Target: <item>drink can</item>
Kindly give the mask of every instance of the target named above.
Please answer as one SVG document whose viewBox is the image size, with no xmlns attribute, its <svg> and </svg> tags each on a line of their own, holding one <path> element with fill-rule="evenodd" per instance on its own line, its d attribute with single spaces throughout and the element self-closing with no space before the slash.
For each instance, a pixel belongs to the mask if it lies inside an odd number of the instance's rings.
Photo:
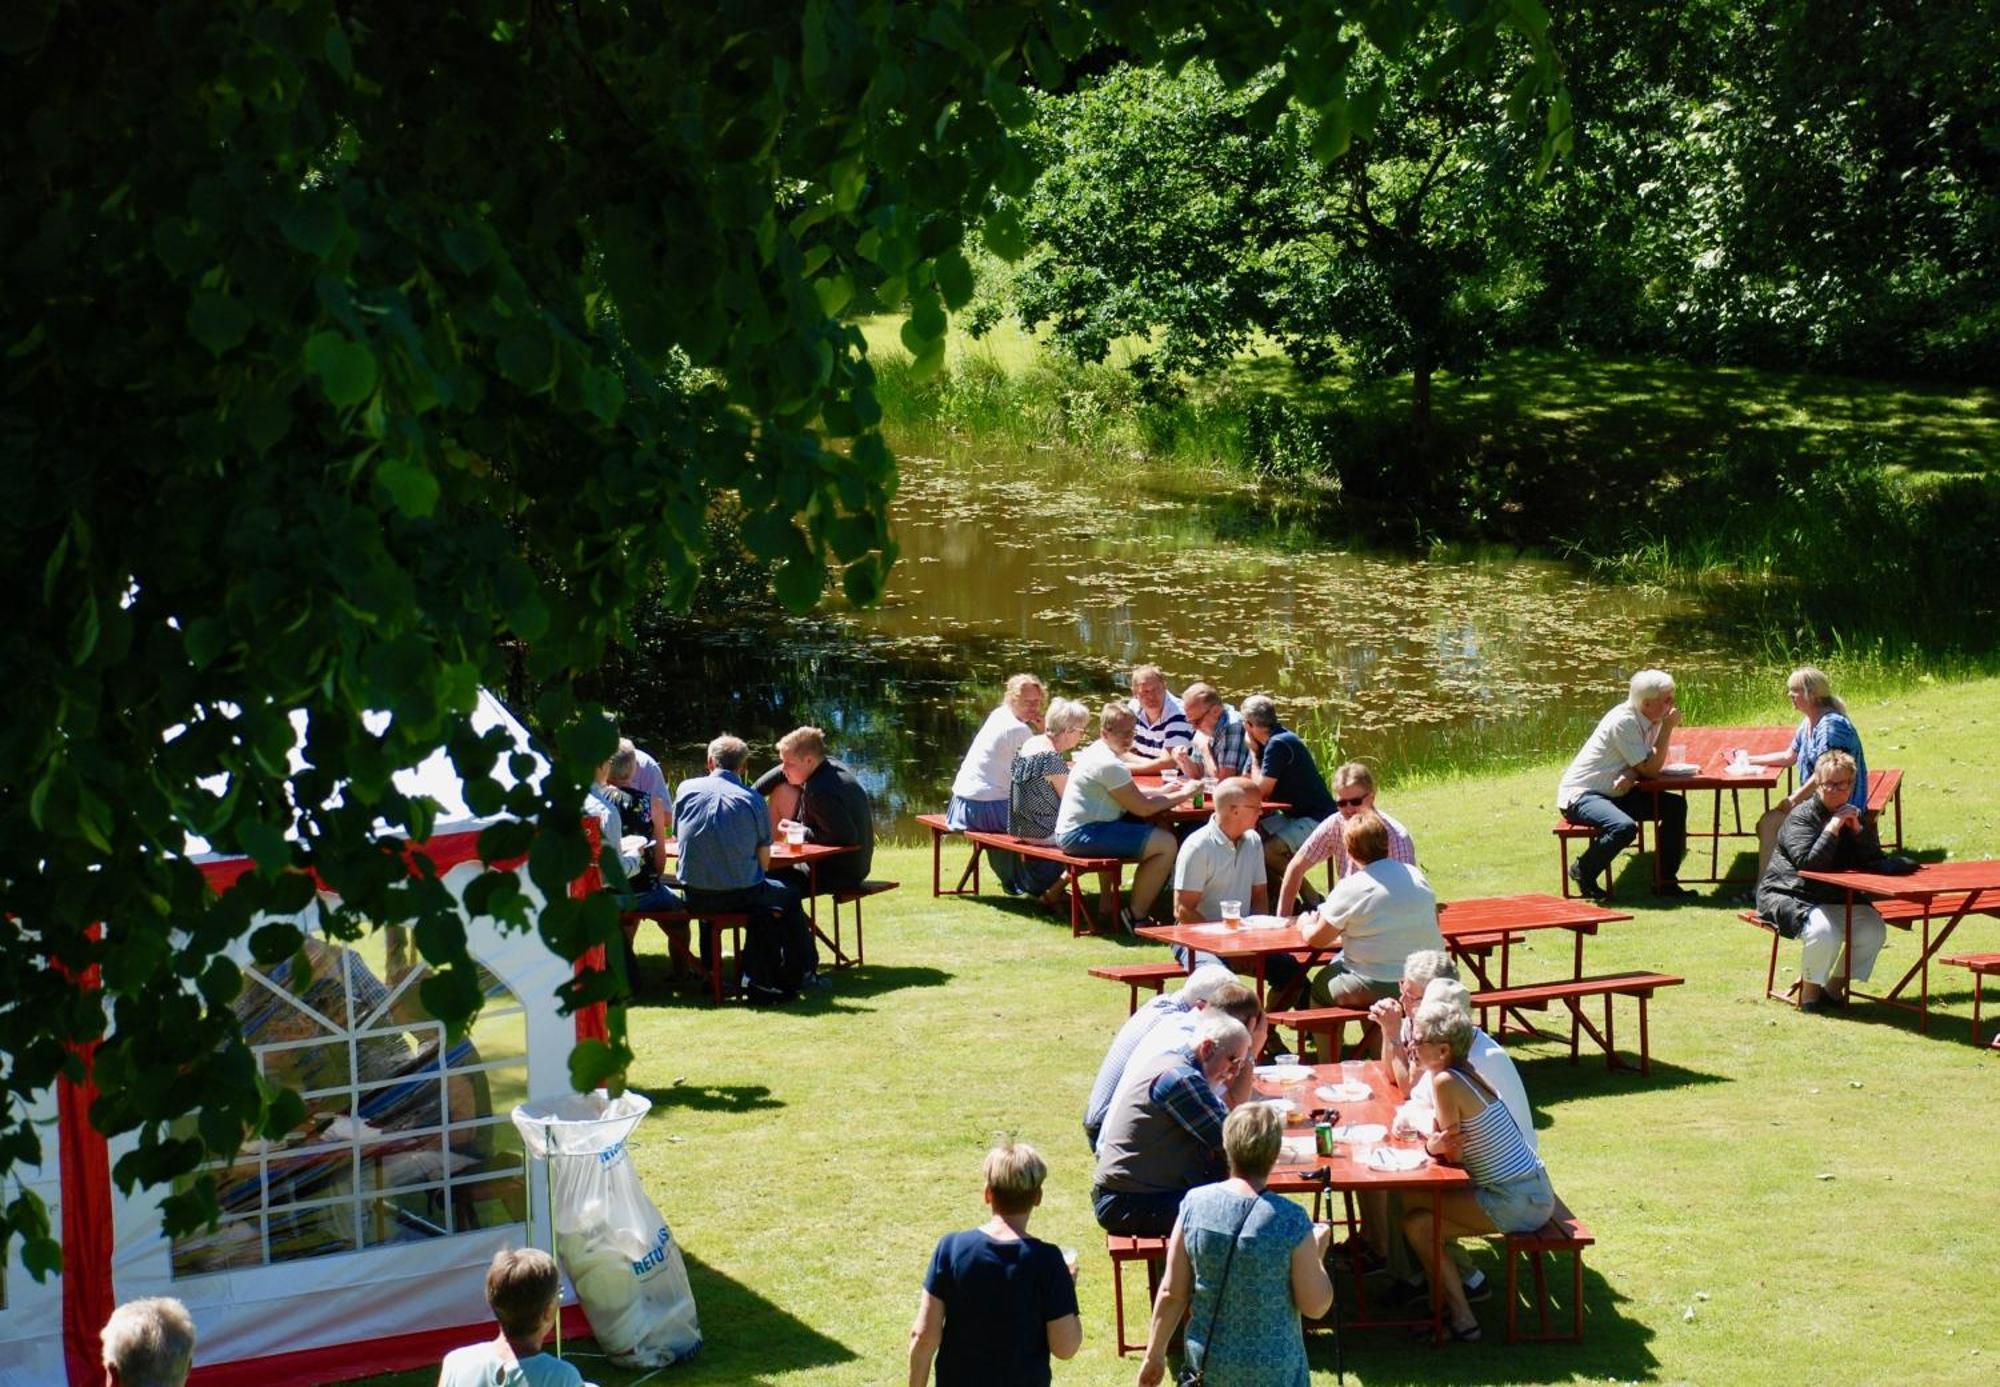
<svg viewBox="0 0 2000 1387">
<path fill-rule="evenodd" d="M 1194 809 L 1198 810 L 1204 807 L 1204 792 L 1198 782 L 1191 798 L 1191 804 Z"/>
<path fill-rule="evenodd" d="M 1314 1125 L 1315 1146 L 1319 1155 L 1325 1157 L 1333 1155 L 1333 1128 L 1331 1122 L 1321 1121 Z"/>
</svg>

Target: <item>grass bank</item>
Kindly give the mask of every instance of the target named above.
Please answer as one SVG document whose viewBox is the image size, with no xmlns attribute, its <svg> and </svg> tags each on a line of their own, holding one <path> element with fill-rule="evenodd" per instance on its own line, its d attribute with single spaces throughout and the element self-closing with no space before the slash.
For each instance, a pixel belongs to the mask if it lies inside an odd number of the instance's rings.
<svg viewBox="0 0 2000 1387">
<path fill-rule="evenodd" d="M 892 319 L 869 323 L 890 439 L 905 452 L 1054 453 L 1068 464 L 1110 470 L 1146 465 L 1260 477 L 1273 503 L 1317 510 L 1325 533 L 1419 547 L 1448 543 L 1500 544 L 1578 558 L 1621 579 L 1700 587 L 1744 625 L 1779 633 L 1989 650 L 2000 598 L 2000 389 L 1884 382 L 1521 350 L 1496 355 L 1477 378 L 1440 377 L 1431 429 L 1412 434 L 1405 380 L 1301 382 L 1279 355 L 1254 355 L 1180 395 L 1149 399 L 1119 361 L 1084 368 L 1053 360 L 1015 329 L 954 347 L 942 374 L 919 382 L 894 344 Z"/>
<path fill-rule="evenodd" d="M 1837 1017 L 1802 1016 L 1760 997 L 1765 944 L 1716 892 L 1669 908 L 1641 890 L 1644 862 L 1628 860 L 1621 903 L 1636 915 L 1590 942 L 1592 970 L 1659 968 L 1688 978 L 1653 1008 L 1653 1075 L 1614 1074 L 1547 1041 L 1515 1047 L 1556 1187 L 1600 1237 L 1586 1272 L 1587 1338 L 1583 1346 L 1503 1346 L 1497 1305 L 1482 1307 L 1486 1343 L 1433 1350 L 1381 1331 L 1350 1334 L 1345 1351 L 1351 1382 L 1956 1384 L 1986 1378 L 2000 1349 L 2000 1312 L 1989 1286 L 2000 1237 L 1991 1212 L 2000 1166 L 1990 1118 L 1997 1058 L 1968 1044 L 1969 984 L 1956 970 L 1936 969 L 1932 1028 L 1864 1003 Z M 904 1339 L 929 1250 L 940 1232 L 979 1223 L 978 1159 L 996 1130 L 1035 1142 L 1052 1166 L 1036 1234 L 1082 1248 L 1083 1353 L 1055 1373 L 1059 1384 L 1130 1384 L 1137 1364 L 1112 1353 L 1109 1270 L 1088 1208 L 1089 1164 L 1076 1117 L 1106 1041 L 1124 1014 L 1123 991 L 1084 976 L 1089 963 L 1151 959 L 1155 950 L 1110 939 L 1072 940 L 1064 926 L 997 898 L 932 900 L 927 848 L 884 851 L 876 871 L 905 885 L 869 908 L 868 966 L 841 975 L 830 993 L 799 1009 L 764 1014 L 657 996 L 634 1009 L 635 1082 L 656 1104 L 632 1145 L 648 1186 L 685 1247 L 707 1341 L 700 1358 L 649 1380 L 657 1384 L 880 1384 L 901 1380 Z M 1983 780 L 2000 680 L 1922 684 L 1852 702 L 1874 765 L 1904 767 L 1910 844 L 1963 858 L 2000 856 L 2000 790 Z M 1558 759 L 1486 773 L 1406 782 L 1384 801 L 1415 833 L 1424 866 L 1444 898 L 1553 888 L 1556 857 L 1547 832 Z M 1567 966 L 1567 940 L 1535 942 L 1515 964 L 1518 978 L 1558 976 Z M 1877 976 L 1897 976 L 1913 957 L 1910 938 L 1893 931 Z M 2000 947 L 2000 926 L 1979 918 L 1953 941 L 1963 949 Z M 1333 1382 L 1332 1346 L 1319 1336 L 1309 1346 L 1315 1381 Z M 582 1358 L 585 1374 L 610 1387 L 641 1379 Z M 429 1387 L 435 1371 L 372 1379 L 378 1387 Z M 656 981 L 665 960 L 648 939 L 644 968 Z"/>
</svg>

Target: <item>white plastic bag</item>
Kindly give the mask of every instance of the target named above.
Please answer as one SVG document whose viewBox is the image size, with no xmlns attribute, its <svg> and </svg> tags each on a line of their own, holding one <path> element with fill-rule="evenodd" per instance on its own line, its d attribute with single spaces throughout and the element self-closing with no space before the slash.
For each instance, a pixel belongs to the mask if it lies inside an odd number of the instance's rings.
<svg viewBox="0 0 2000 1387">
<path fill-rule="evenodd" d="M 644 1096 L 629 1091 L 615 1099 L 602 1090 L 523 1103 L 511 1114 L 530 1154 L 548 1161 L 559 1260 L 572 1281 L 600 1347 L 620 1366 L 657 1369 L 692 1355 L 702 1344 L 697 1314 L 682 1254 L 662 1215 L 645 1192 L 627 1151 L 627 1140 L 651 1106 Z"/>
</svg>

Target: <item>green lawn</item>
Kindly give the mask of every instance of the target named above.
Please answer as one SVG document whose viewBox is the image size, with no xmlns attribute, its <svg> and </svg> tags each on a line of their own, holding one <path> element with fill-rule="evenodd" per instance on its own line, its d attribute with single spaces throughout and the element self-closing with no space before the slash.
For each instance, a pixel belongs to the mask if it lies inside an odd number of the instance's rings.
<svg viewBox="0 0 2000 1387">
<path fill-rule="evenodd" d="M 1652 905 L 1633 875 L 1621 900 L 1638 918 L 1606 929 L 1588 950 L 1593 970 L 1656 968 L 1688 977 L 1654 1004 L 1652 1077 L 1610 1073 L 1593 1057 L 1573 1069 L 1555 1043 L 1516 1048 L 1556 1187 L 1599 1236 L 1587 1269 L 1588 1330 L 1583 1346 L 1503 1346 L 1497 1301 L 1482 1308 L 1488 1342 L 1433 1350 L 1386 1331 L 1349 1335 L 1345 1365 L 1357 1382 L 1959 1383 L 1989 1379 L 2000 1352 L 2000 1313 L 1991 1282 L 2000 1248 L 2000 1151 L 1993 1102 L 2000 1057 L 1968 1044 L 1969 983 L 1957 969 L 1933 973 L 1939 1007 L 1927 1036 L 1906 1016 L 1862 1003 L 1840 1017 L 1806 1017 L 1760 997 L 1765 943 L 1718 894 L 1674 909 Z M 1035 1142 L 1052 1164 L 1038 1235 L 1083 1247 L 1084 1351 L 1056 1374 L 1059 1383 L 1129 1384 L 1137 1365 L 1112 1353 L 1110 1274 L 1087 1204 L 1090 1170 L 1077 1115 L 1106 1041 L 1124 1013 L 1124 992 L 1084 976 L 1088 963 L 1153 955 L 1111 939 L 1071 940 L 1065 927 L 998 899 L 932 900 L 927 849 L 885 851 L 876 870 L 905 886 L 870 906 L 867 967 L 841 975 L 828 998 L 779 1014 L 661 1000 L 635 1009 L 636 1083 L 655 1100 L 654 1114 L 634 1142 L 639 1168 L 686 1249 L 707 1340 L 700 1358 L 653 1381 L 880 1384 L 901 1379 L 905 1335 L 929 1249 L 940 1232 L 980 1222 L 978 1162 L 990 1136 L 1003 1128 Z M 1911 847 L 1958 857 L 2000 856 L 2000 792 L 1977 784 L 2000 680 L 1920 689 L 1854 709 L 1875 766 L 1904 768 Z M 1485 779 L 1446 779 L 1384 794 L 1384 803 L 1413 828 L 1429 875 L 1445 898 L 1553 888 L 1552 795 L 1557 765 Z M 1565 936 L 1536 942 L 1515 977 L 1554 976 L 1567 967 Z M 1982 917 L 1963 926 L 1955 948 L 2000 948 L 2000 924 Z M 1909 937 L 1894 930 L 1877 975 L 1897 976 L 1914 954 Z M 578 1360 L 605 1387 L 639 1380 L 595 1360 Z M 1314 1341 L 1315 1380 L 1333 1380 L 1330 1343 Z M 434 1372 L 375 1379 L 376 1383 L 429 1384 Z"/>
</svg>

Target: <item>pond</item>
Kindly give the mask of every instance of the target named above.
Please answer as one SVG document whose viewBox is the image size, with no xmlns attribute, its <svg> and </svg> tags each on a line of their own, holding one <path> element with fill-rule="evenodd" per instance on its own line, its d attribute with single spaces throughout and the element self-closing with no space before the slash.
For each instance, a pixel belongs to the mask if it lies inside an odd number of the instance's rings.
<svg viewBox="0 0 2000 1387">
<path fill-rule="evenodd" d="M 1559 563 L 1506 556 L 1412 558 L 1338 546 L 1310 503 L 1231 478 L 1138 472 L 1123 475 L 966 457 L 904 457 L 892 523 L 902 554 L 878 609 L 855 611 L 834 600 L 807 622 L 688 628 L 640 688 L 623 686 L 626 731 L 665 762 L 672 778 L 699 770 L 706 739 L 725 728 L 752 742 L 754 767 L 770 764 L 774 738 L 802 722 L 825 727 L 834 752 L 870 785 L 883 827 L 910 831 L 912 814 L 944 808 L 959 757 L 1012 671 L 1033 670 L 1058 694 L 1101 705 L 1137 661 L 1161 665 L 1173 689 L 1203 678 L 1232 701 L 1265 691 L 1326 764 L 1358 756 L 1387 770 L 1485 758 L 1499 748 L 1565 743 L 1618 698 L 1632 669 L 1662 663 L 1688 683 L 1743 666 L 1688 597 L 1603 584 Z"/>
</svg>

